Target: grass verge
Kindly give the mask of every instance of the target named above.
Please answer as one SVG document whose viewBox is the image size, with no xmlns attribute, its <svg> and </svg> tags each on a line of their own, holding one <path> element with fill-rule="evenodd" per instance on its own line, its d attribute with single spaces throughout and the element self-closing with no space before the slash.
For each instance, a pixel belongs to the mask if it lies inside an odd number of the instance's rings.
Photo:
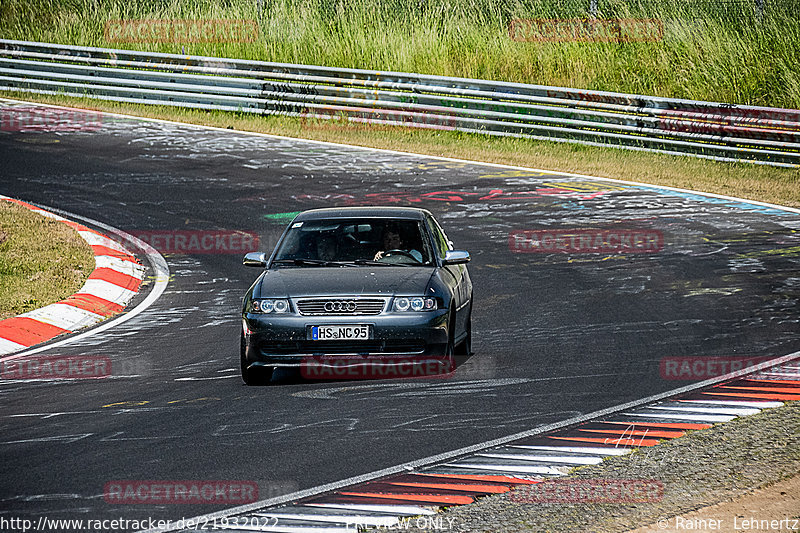
<svg viewBox="0 0 800 533">
<path fill-rule="evenodd" d="M 0 320 L 14 316 L 64 299 L 76 292 L 83 284 L 95 266 L 94 256 L 90 247 L 75 231 L 65 224 L 46 218 L 23 207 L 7 201 L 0 201 Z"/>
<path fill-rule="evenodd" d="M 800 169 L 786 169 L 746 163 L 724 163 L 683 156 L 672 156 L 609 148 L 586 147 L 582 145 L 497 137 L 400 127 L 379 127 L 339 121 L 311 120 L 282 116 L 263 116 L 194 110 L 162 106 L 151 106 L 48 95 L 0 92 L 0 95 L 32 101 L 240 130 L 432 155 L 621 179 L 727 195 L 793 207 L 800 207 Z"/>
</svg>

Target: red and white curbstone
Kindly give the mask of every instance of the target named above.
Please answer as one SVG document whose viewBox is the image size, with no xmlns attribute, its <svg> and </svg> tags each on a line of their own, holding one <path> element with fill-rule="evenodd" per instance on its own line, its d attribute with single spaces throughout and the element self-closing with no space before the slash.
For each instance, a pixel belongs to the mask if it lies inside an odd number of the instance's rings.
<svg viewBox="0 0 800 533">
<path fill-rule="evenodd" d="M 25 202 L 0 195 L 0 200 L 13 202 L 39 214 L 59 221 L 73 228 L 91 247 L 95 255 L 96 267 L 80 290 L 65 300 L 10 318 L 0 321 L 0 355 L 9 354 L 48 340 L 59 335 L 90 326 L 124 310 L 125 306 L 137 293 L 144 277 L 145 268 L 139 264 L 134 255 L 118 243 L 104 235 L 85 226 Z"/>
</svg>

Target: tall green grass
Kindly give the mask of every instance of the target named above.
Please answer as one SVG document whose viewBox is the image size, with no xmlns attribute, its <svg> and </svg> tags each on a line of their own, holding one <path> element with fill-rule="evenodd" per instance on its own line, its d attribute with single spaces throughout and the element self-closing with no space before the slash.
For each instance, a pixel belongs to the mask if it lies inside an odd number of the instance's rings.
<svg viewBox="0 0 800 533">
<path fill-rule="evenodd" d="M 0 35 L 7 38 L 97 46 L 370 69 L 414 72 L 758 105 L 800 108 L 800 21 L 795 0 L 765 0 L 767 8 L 762 18 L 756 13 L 754 0 L 600 0 L 600 18 L 658 18 L 664 22 L 664 39 L 655 42 L 601 43 L 577 42 L 518 42 L 509 38 L 508 25 L 514 19 L 587 17 L 588 0 L 262 0 L 232 0 L 2 0 L 0 7 Z M 104 41 L 105 22 L 124 19 L 244 19 L 257 21 L 261 33 L 254 43 L 121 43 Z"/>
</svg>

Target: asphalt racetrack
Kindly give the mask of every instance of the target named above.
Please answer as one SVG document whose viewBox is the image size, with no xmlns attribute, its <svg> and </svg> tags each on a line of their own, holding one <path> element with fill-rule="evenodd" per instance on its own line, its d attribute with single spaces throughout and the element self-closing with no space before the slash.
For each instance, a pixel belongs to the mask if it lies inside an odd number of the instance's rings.
<svg viewBox="0 0 800 533">
<path fill-rule="evenodd" d="M 224 504 L 167 505 L 117 504 L 104 500 L 105 484 L 121 480 L 246 480 L 256 483 L 262 500 L 503 436 L 672 389 L 709 376 L 670 374 L 666 362 L 695 357 L 776 357 L 800 350 L 797 307 L 800 288 L 800 214 L 744 202 L 608 181 L 108 116 L 91 131 L 0 131 L 0 193 L 98 221 L 134 234 L 185 234 L 239 230 L 258 237 L 261 251 L 270 251 L 294 212 L 315 207 L 351 205 L 406 205 L 430 209 L 459 249 L 469 250 L 474 288 L 473 355 L 445 378 L 309 382 L 291 370 L 277 373 L 269 387 L 244 387 L 238 372 L 241 298 L 259 271 L 241 266 L 243 251 L 225 241 L 202 253 L 163 249 L 172 276 L 165 293 L 143 313 L 119 326 L 42 354 L 108 356 L 115 370 L 109 379 L 0 380 L 0 517 L 178 519 L 224 509 Z M 570 229 L 586 235 L 650 235 L 651 249 L 597 252 L 557 237 Z"/>
</svg>

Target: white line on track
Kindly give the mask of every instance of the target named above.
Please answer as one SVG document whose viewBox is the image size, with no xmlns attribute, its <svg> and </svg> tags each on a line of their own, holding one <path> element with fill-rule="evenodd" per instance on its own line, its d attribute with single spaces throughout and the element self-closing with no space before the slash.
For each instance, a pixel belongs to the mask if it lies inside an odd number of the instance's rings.
<svg viewBox="0 0 800 533">
<path fill-rule="evenodd" d="M 565 463 L 579 465 L 592 465 L 601 463 L 603 458 L 596 457 L 553 456 L 520 454 L 502 453 L 479 453 L 474 456 L 482 457 L 517 460 L 556 463 Z"/>
<path fill-rule="evenodd" d="M 403 514 L 411 516 L 426 515 L 430 515 L 437 514 L 437 511 L 432 508 L 397 504 L 387 504 L 383 505 L 379 504 L 346 504 L 324 503 L 307 503 L 306 507 L 315 507 L 347 510 L 381 512 L 396 514 L 398 515 Z"/>
</svg>

